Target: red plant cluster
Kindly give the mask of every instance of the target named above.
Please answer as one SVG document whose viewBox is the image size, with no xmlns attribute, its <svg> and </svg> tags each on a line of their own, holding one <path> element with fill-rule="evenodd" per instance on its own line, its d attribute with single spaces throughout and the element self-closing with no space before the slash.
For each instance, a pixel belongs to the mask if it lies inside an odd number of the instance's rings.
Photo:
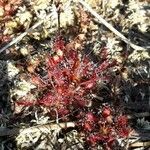
<svg viewBox="0 0 150 150">
<path fill-rule="evenodd" d="M 64 116 L 70 114 L 74 110 L 80 109 L 80 113 L 76 116 L 78 126 L 82 132 L 87 133 L 86 141 L 91 145 L 95 145 L 101 142 L 105 143 L 105 148 L 110 148 L 114 142 L 117 137 L 127 137 L 129 133 L 127 118 L 125 116 L 113 117 L 113 112 L 111 107 L 107 106 L 101 108 L 101 104 L 94 112 L 88 110 L 93 109 L 93 106 L 89 106 L 89 101 L 92 99 L 89 97 L 89 93 L 93 94 L 96 90 L 97 86 L 97 81 L 107 79 L 108 69 L 116 65 L 116 61 L 111 61 L 105 59 L 103 63 L 99 64 L 95 64 L 85 55 L 73 49 L 68 49 L 63 40 L 60 37 L 56 39 L 51 52 L 46 57 L 46 66 L 45 70 L 47 75 L 43 77 L 36 73 L 32 75 L 32 83 L 38 86 L 39 91 L 43 93 L 41 95 L 35 104 L 44 106 L 53 109 L 57 110 L 59 117 Z M 20 101 L 18 104 L 23 105 L 32 105 L 34 104 L 29 102 L 25 103 Z"/>
<path fill-rule="evenodd" d="M 87 56 L 82 55 L 82 53 L 72 49 L 67 49 L 64 43 L 64 41 L 59 38 L 55 41 L 55 42 L 53 46 L 51 54 L 49 54 L 46 58 L 46 66 L 47 74 L 46 78 L 42 78 L 37 74 L 32 75 L 32 83 L 36 84 L 39 88 L 45 89 L 46 88 L 47 89 L 45 93 L 43 93 L 42 97 L 36 102 L 40 105 L 43 105 L 49 107 L 55 107 L 60 115 L 65 115 L 64 112 L 68 113 L 72 110 L 71 108 L 87 107 L 85 106 L 87 106 L 89 101 L 88 102 L 87 96 L 88 94 L 93 92 L 93 91 L 96 87 L 97 81 L 101 80 L 103 77 L 101 76 L 108 68 L 113 67 L 116 63 L 115 61 L 111 62 L 107 60 L 103 62 L 103 63 L 99 65 L 95 65 Z M 62 108 L 64 110 L 66 110 L 62 113 Z M 59 111 L 61 112 L 60 114 Z"/>
<path fill-rule="evenodd" d="M 81 125 L 82 132 L 86 133 L 86 142 L 90 145 L 95 146 L 99 143 L 102 143 L 105 149 L 111 150 L 115 144 L 117 138 L 125 138 L 129 136 L 130 130 L 128 123 L 128 119 L 126 116 L 122 115 L 118 116 L 114 116 L 111 107 L 105 106 L 103 106 L 100 114 L 96 114 L 95 112 L 81 112 L 80 114 L 81 116 L 77 118 L 81 118 L 79 122 L 80 127 Z"/>
</svg>

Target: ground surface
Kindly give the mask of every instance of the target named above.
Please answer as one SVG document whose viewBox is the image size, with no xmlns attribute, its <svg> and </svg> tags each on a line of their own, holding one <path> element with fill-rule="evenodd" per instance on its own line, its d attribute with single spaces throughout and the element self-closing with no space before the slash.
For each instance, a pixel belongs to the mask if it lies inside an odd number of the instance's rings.
<svg viewBox="0 0 150 150">
<path fill-rule="evenodd" d="M 98 82 L 98 89 L 94 98 L 99 100 L 93 105 L 98 106 L 98 110 L 102 111 L 102 106 L 109 105 L 114 110 L 115 114 L 126 115 L 129 120 L 129 125 L 134 134 L 123 140 L 118 137 L 117 144 L 113 149 L 147 149 L 150 144 L 150 124 L 149 120 L 150 102 L 149 92 L 150 94 L 149 82 L 150 74 L 149 69 L 150 65 L 149 61 L 150 37 L 149 30 L 150 19 L 149 0 L 97 0 L 86 0 L 85 2 L 90 5 L 93 10 L 99 14 L 116 29 L 128 38 L 131 42 L 144 48 L 144 50 L 133 49 L 130 45 L 126 43 L 107 28 L 87 10 L 78 3 L 78 1 L 73 2 L 64 0 L 60 1 L 42 0 L 27 0 L 23 1 L 19 0 L 7 1 L 0 0 L 0 47 L 2 48 L 23 33 L 27 34 L 20 40 L 15 41 L 13 45 L 1 52 L 0 57 L 0 145 L 0 149 L 4 150 L 18 149 L 22 150 L 27 149 L 34 149 L 38 150 L 43 149 L 87 149 L 85 142 L 85 136 L 72 122 L 77 112 L 72 108 L 71 117 L 61 119 L 56 110 L 56 115 L 49 114 L 53 108 L 49 108 L 42 106 L 28 106 L 29 102 L 38 99 L 44 91 L 39 88 L 40 83 L 36 84 L 31 80 L 31 76 L 36 72 L 43 76 L 45 65 L 45 57 L 52 52 L 54 41 L 61 35 L 68 49 L 73 49 L 84 55 L 88 55 L 92 61 L 96 64 L 102 61 L 105 54 L 109 60 L 115 59 L 117 62 L 117 67 L 109 70 L 111 77 L 111 81 L 107 84 L 104 82 Z M 104 143 L 97 144 L 96 147 L 87 147 L 90 149 L 106 149 Z M 44 19 L 43 23 L 33 29 L 29 29 L 42 19 Z M 17 102 L 22 102 L 23 99 L 25 104 L 17 105 Z M 20 129 L 28 129 L 20 134 L 19 132 Z M 16 129 L 16 135 L 14 130 L 12 134 L 9 129 Z M 89 107 L 86 111 L 95 109 Z M 105 48 L 108 54 L 103 53 Z M 67 127 L 63 124 L 67 122 Z M 142 146 L 143 142 L 145 142 L 145 146 Z M 56 125 L 60 123 L 60 127 Z M 37 132 L 37 124 L 39 129 Z M 135 142 L 135 144 L 130 144 Z"/>
</svg>

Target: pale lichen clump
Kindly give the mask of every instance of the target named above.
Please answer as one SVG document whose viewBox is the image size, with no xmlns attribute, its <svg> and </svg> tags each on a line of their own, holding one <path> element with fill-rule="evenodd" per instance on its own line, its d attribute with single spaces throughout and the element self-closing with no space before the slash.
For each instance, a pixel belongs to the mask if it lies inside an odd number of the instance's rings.
<svg viewBox="0 0 150 150">
<path fill-rule="evenodd" d="M 129 58 L 131 62 L 137 62 L 144 61 L 150 59 L 150 55 L 149 55 L 148 51 L 134 51 L 130 56 L 129 54 Z"/>
<path fill-rule="evenodd" d="M 24 4 L 21 8 L 20 6 L 16 15 L 16 19 L 15 17 L 16 22 L 19 22 L 17 23 L 24 26 L 24 28 L 28 29 L 32 21 L 33 17 L 32 13 L 28 10 L 27 9 L 25 5 Z"/>
<path fill-rule="evenodd" d="M 148 2 L 144 1 L 146 2 L 138 2 L 135 0 L 130 0 L 129 3 L 129 7 L 128 9 L 132 11 L 131 15 L 129 15 L 129 20 L 131 20 L 131 22 L 134 26 L 134 24 L 138 24 L 138 27 L 141 32 L 147 32 L 149 26 L 149 22 L 150 24 L 148 13 L 149 15 L 149 10 L 146 9 L 147 5 L 148 7 Z"/>
<path fill-rule="evenodd" d="M 16 81 L 16 88 L 11 91 L 12 95 L 13 97 L 13 95 L 17 95 L 18 97 L 22 97 L 28 95 L 26 94 L 32 90 L 30 89 L 34 89 L 36 87 L 34 85 L 29 82 L 28 82 L 24 80 L 20 81 Z"/>
</svg>

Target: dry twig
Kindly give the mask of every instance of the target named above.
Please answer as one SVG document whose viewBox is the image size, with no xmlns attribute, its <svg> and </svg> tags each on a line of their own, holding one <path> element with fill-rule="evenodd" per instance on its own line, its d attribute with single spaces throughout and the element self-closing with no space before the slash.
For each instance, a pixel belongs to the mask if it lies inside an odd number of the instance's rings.
<svg viewBox="0 0 150 150">
<path fill-rule="evenodd" d="M 150 113 L 148 112 L 143 112 L 141 113 L 135 113 L 131 115 L 128 115 L 128 119 L 137 118 L 143 117 L 147 117 L 150 116 Z"/>
<path fill-rule="evenodd" d="M 137 141 L 139 142 L 135 142 L 129 145 L 129 147 L 133 147 L 131 148 L 136 147 L 149 147 L 150 145 L 150 141 L 143 142 Z"/>
<path fill-rule="evenodd" d="M 66 128 L 75 127 L 75 123 L 73 122 L 65 122 L 67 123 L 62 123 L 56 124 L 52 123 L 54 124 L 47 124 L 35 126 L 23 129 L 16 128 L 12 129 L 4 128 L 5 127 L 1 128 L 0 129 L 0 137 L 5 136 L 12 136 L 16 135 L 20 133 L 22 134 L 33 133 L 37 132 L 48 133 L 53 130 L 60 130 L 64 128 Z"/>
</svg>

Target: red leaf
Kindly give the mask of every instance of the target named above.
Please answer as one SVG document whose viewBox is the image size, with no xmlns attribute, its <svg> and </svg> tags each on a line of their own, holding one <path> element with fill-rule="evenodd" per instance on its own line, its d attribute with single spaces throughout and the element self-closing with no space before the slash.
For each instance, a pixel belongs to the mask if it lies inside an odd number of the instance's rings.
<svg viewBox="0 0 150 150">
<path fill-rule="evenodd" d="M 64 41 L 59 37 L 58 36 L 54 43 L 53 48 L 53 50 L 57 50 L 55 51 L 59 50 L 63 50 L 65 48 L 64 43 Z"/>
<path fill-rule="evenodd" d="M 127 116 L 120 116 L 117 118 L 117 122 L 118 126 L 122 126 L 120 127 L 124 126 L 127 126 L 128 124 L 128 120 Z"/>
<path fill-rule="evenodd" d="M 118 132 L 119 136 L 125 138 L 129 136 L 130 130 L 129 128 L 123 127 L 121 128 L 120 128 Z"/>
<path fill-rule="evenodd" d="M 16 101 L 16 104 L 20 106 L 22 105 L 25 106 L 33 106 L 34 103 L 26 100 L 20 100 L 22 101 L 18 100 L 20 101 Z"/>
<path fill-rule="evenodd" d="M 70 111 L 68 109 L 64 108 L 60 108 L 58 109 L 58 113 L 60 116 L 64 116 L 70 113 Z"/>
<path fill-rule="evenodd" d="M 93 127 L 90 123 L 86 122 L 84 124 L 84 130 L 88 131 L 92 131 L 93 129 Z"/>
<path fill-rule="evenodd" d="M 51 94 L 52 93 L 47 93 L 43 98 L 39 99 L 38 103 L 45 106 L 53 106 L 56 102 L 57 101 L 56 97 Z"/>
<path fill-rule="evenodd" d="M 95 115 L 93 113 L 89 112 L 88 112 L 85 117 L 87 122 L 95 122 L 97 119 Z"/>
<path fill-rule="evenodd" d="M 36 85 L 40 87 L 44 87 L 45 85 L 44 81 L 39 77 L 36 75 L 32 75 L 31 78 L 31 82 Z"/>
<path fill-rule="evenodd" d="M 111 111 L 110 107 L 104 107 L 102 111 L 102 115 L 105 119 L 106 118 L 111 115 Z"/>
<path fill-rule="evenodd" d="M 87 139 L 87 140 L 90 144 L 94 146 L 95 144 L 96 146 L 97 142 L 101 140 L 101 137 L 98 135 L 90 135 Z"/>
<path fill-rule="evenodd" d="M 98 73 L 105 71 L 109 68 L 113 67 L 118 64 L 117 63 L 117 62 L 118 61 L 114 60 L 111 62 L 110 62 L 107 60 L 106 60 L 101 64 L 100 64 L 98 68 L 96 70 L 97 74 Z"/>
</svg>

